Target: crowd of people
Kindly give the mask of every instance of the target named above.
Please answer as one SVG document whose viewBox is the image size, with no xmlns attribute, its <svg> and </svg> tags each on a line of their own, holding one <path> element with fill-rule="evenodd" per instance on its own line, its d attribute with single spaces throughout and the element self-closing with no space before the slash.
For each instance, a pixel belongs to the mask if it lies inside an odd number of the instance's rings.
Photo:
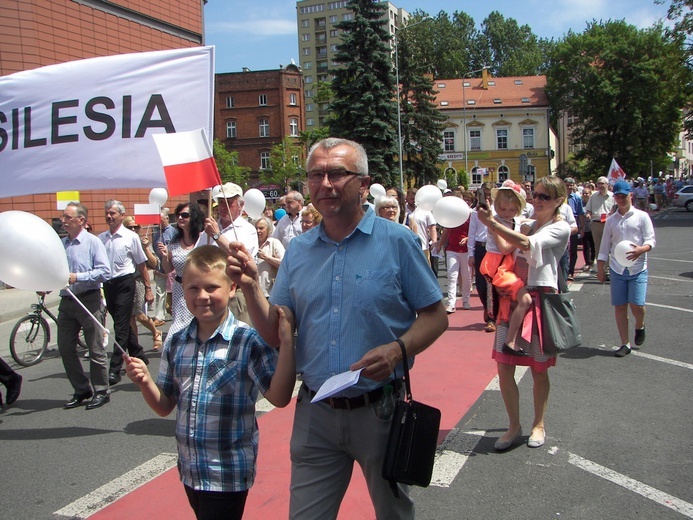
<svg viewBox="0 0 693 520">
<path fill-rule="evenodd" d="M 628 308 L 635 318 L 634 345 L 645 342 L 646 256 L 656 243 L 648 206 L 643 206 L 644 184 L 620 180 L 611 187 L 604 176 L 593 183 L 549 176 L 521 184 L 485 182 L 473 192 L 460 186 L 444 190 L 443 196 L 463 198 L 471 209 L 469 220 L 452 229 L 438 226 L 432 213 L 416 206 L 417 189 L 390 188 L 372 204 L 368 199 L 370 180 L 366 151 L 354 141 L 330 138 L 317 142 L 309 152 L 306 167 L 310 204 L 299 191 L 290 191 L 256 220 L 245 217 L 243 188 L 226 182 L 214 197 L 210 215 L 204 201 L 180 203 L 172 213 L 162 209 L 158 231 L 150 237 L 117 200 L 109 200 L 104 209 L 108 230 L 96 237 L 87 230 L 88 210 L 82 203 L 69 203 L 62 215 L 71 294 L 63 290 L 58 313 L 58 347 L 74 395 L 63 407 L 96 409 L 110 402 L 112 386 L 119 383 L 124 371 L 140 389 L 147 404 L 162 417 L 176 410 L 179 471 L 190 504 L 198 518 L 241 518 L 249 488 L 254 482 L 258 442 L 255 403 L 261 393 L 277 407 L 289 404 L 297 375 L 301 378 L 290 445 L 291 457 L 290 518 L 336 518 L 355 463 L 361 465 L 377 517 L 413 518 L 414 506 L 407 486 L 399 484 L 396 495 L 380 474 L 392 419 L 372 413 L 389 384 L 400 398 L 403 369 L 446 330 L 450 313 L 470 310 L 473 287 L 482 305 L 482 328 L 495 335 L 490 355 L 495 361 L 508 420 L 507 430 L 494 442 L 498 452 L 508 450 L 522 438 L 518 389 L 514 376 L 516 366 L 529 366 L 533 378 L 534 416 L 526 445 L 536 449 L 546 442 L 545 420 L 550 388 L 548 369 L 556 364 L 556 356 L 544 351 L 536 320 L 532 321 L 541 293 L 559 291 L 560 281 L 573 282 L 580 243 L 587 271 L 594 269 L 598 281 L 610 284 L 620 342 L 617 358 L 630 353 Z M 361 369 L 357 383 L 313 405 L 310 401 L 330 376 Z M 138 322 L 151 332 L 155 350 L 162 350 L 158 377 L 149 373 L 148 360 L 137 334 Z M 104 297 L 114 324 L 114 346 L 110 358 L 97 318 Z M 16 401 L 22 380 L 0 363 L 0 381 L 8 387 L 7 402 Z M 90 368 L 87 376 L 77 353 L 77 334 L 84 329 Z M 447 267 L 447 295 L 444 299 L 436 274 L 440 257 Z M 633 244 L 626 261 L 614 259 L 614 247 L 625 239 Z M 164 340 L 161 328 L 170 313 L 171 324 Z"/>
</svg>

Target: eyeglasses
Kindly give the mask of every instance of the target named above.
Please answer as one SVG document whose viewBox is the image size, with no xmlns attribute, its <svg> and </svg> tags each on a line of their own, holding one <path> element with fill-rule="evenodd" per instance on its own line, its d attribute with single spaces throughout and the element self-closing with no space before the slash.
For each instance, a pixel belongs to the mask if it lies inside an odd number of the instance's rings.
<svg viewBox="0 0 693 520">
<path fill-rule="evenodd" d="M 177 213 L 177 218 L 182 219 L 187 219 L 190 217 L 190 213 L 188 212 L 182 212 L 178 214 Z"/>
<path fill-rule="evenodd" d="M 63 214 L 61 217 L 62 220 L 70 221 L 76 218 L 80 218 L 79 217 L 78 215 L 74 216 Z"/>
<path fill-rule="evenodd" d="M 382 209 L 395 211 L 399 208 L 396 206 L 381 206 L 380 209 Z"/>
<path fill-rule="evenodd" d="M 543 193 L 539 193 L 535 191 L 533 192 L 532 193 L 532 199 L 538 199 L 544 202 L 547 202 L 551 200 L 554 198 L 547 194 Z"/>
<path fill-rule="evenodd" d="M 336 183 L 344 180 L 347 176 L 354 175 L 361 175 L 358 173 L 343 169 L 333 169 L 326 172 L 322 170 L 315 170 L 307 172 L 307 177 L 310 182 L 322 182 L 326 175 L 331 183 Z"/>
</svg>

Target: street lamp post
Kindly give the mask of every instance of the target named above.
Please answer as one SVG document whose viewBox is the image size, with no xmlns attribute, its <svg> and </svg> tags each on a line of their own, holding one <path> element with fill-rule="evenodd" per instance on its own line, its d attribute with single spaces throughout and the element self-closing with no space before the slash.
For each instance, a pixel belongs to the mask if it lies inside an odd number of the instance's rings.
<svg viewBox="0 0 693 520">
<path fill-rule="evenodd" d="M 398 144 L 398 148 L 400 183 L 400 191 L 404 194 L 403 171 L 403 149 L 402 136 L 401 111 L 399 71 L 398 58 L 398 44 L 397 31 L 413 27 L 431 19 L 432 17 L 428 16 L 417 22 L 400 28 L 395 25 L 395 32 L 394 36 L 395 42 L 395 61 L 396 83 L 397 105 Z"/>
<path fill-rule="evenodd" d="M 468 151 L 467 140 L 466 113 L 466 97 L 465 78 L 471 75 L 488 69 L 488 66 L 484 66 L 480 69 L 470 71 L 463 75 L 462 87 L 463 93 L 463 127 L 464 137 L 463 141 L 464 145 L 465 167 L 465 174 L 469 175 L 468 174 Z"/>
</svg>

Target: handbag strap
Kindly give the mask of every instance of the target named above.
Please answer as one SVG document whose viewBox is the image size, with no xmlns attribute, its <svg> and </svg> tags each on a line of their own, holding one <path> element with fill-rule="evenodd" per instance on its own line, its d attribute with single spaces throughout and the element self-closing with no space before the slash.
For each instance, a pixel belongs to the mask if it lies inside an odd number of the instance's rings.
<svg viewBox="0 0 693 520">
<path fill-rule="evenodd" d="M 406 349 L 404 343 L 401 339 L 397 338 L 395 341 L 399 344 L 402 352 L 402 362 L 404 373 L 404 380 L 406 395 L 406 400 L 411 401 L 412 397 L 408 364 L 408 359 Z"/>
<path fill-rule="evenodd" d="M 560 265 L 557 265 L 558 269 L 558 292 L 561 293 L 567 293 L 569 292 L 567 284 L 563 274 L 563 270 Z"/>
</svg>

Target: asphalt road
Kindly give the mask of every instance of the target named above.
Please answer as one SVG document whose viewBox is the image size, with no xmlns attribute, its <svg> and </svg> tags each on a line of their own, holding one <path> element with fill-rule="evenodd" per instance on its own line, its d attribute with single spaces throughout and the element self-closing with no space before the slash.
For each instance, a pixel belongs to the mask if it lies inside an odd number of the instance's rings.
<svg viewBox="0 0 693 520">
<path fill-rule="evenodd" d="M 419 519 L 572 519 L 693 518 L 693 372 L 693 346 L 691 320 L 693 309 L 693 213 L 670 209 L 655 218 L 658 247 L 649 255 L 650 273 L 647 312 L 647 340 L 641 349 L 622 359 L 612 357 L 618 338 L 608 290 L 591 277 L 577 280 L 574 290 L 582 324 L 584 345 L 562 356 L 551 372 L 552 389 L 547 419 L 547 445 L 532 450 L 522 444 L 500 455 L 492 446 L 507 424 L 499 391 L 486 390 L 440 447 L 443 456 L 467 459 L 448 486 L 413 490 Z M 37 366 L 20 369 L 25 381 L 20 401 L 0 414 L 0 446 L 3 474 L 0 490 L 0 517 L 21 520 L 50 519 L 56 511 L 161 454 L 175 452 L 172 418 L 159 419 L 144 405 L 135 386 L 125 381 L 114 387 L 111 403 L 94 411 L 61 409 L 72 393 L 55 349 Z M 525 374 L 520 381 L 521 405 L 526 440 L 532 420 L 531 375 Z M 0 323 L 0 355 L 9 360 L 7 344 L 12 322 Z M 151 351 L 151 336 L 141 336 L 156 371 L 159 355 Z M 442 361 L 439 370 L 451 369 Z"/>
</svg>

